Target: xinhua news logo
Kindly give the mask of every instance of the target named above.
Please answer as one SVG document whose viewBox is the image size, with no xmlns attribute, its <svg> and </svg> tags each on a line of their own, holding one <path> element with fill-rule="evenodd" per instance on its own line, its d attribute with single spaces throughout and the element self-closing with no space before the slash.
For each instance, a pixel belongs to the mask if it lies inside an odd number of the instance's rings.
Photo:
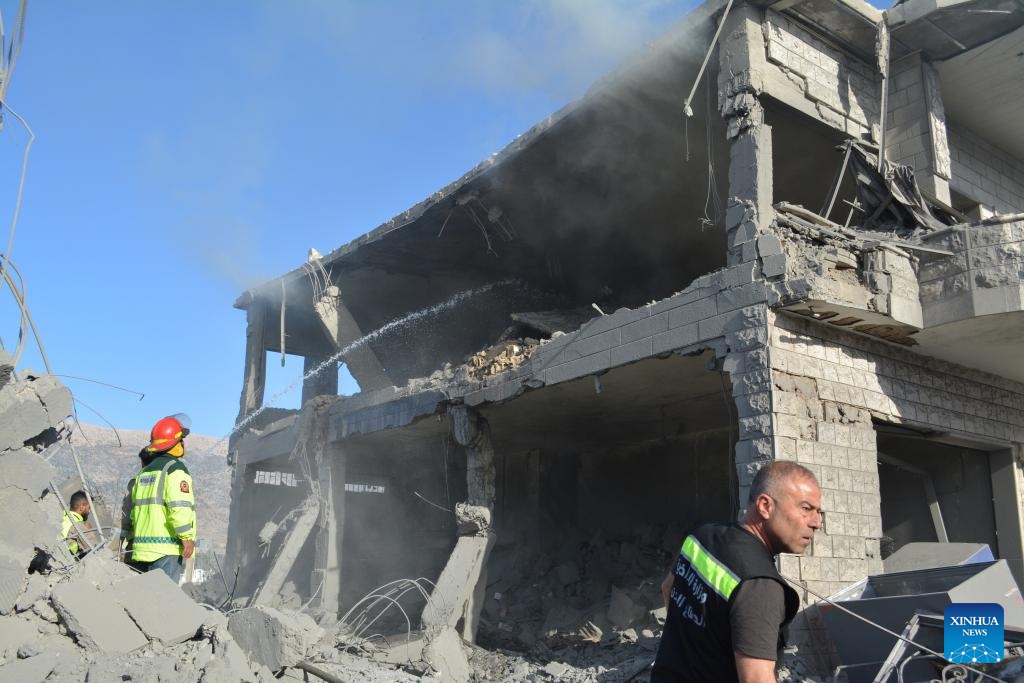
<svg viewBox="0 0 1024 683">
<path fill-rule="evenodd" d="M 944 611 L 944 658 L 951 663 L 994 663 L 1002 660 L 1004 647 L 1004 611 L 1002 605 L 995 603 L 950 603 Z"/>
</svg>

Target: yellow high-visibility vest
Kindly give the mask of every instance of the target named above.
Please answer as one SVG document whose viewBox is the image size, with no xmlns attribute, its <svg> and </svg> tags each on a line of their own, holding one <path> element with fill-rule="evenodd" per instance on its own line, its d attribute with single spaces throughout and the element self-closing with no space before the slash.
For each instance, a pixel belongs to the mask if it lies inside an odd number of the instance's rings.
<svg viewBox="0 0 1024 683">
<path fill-rule="evenodd" d="M 195 500 L 191 477 L 185 464 L 178 458 L 167 455 L 162 455 L 143 468 L 136 477 L 131 496 L 132 548 L 132 560 L 143 562 L 151 562 L 169 555 L 181 555 L 183 540 L 196 540 Z"/>
<path fill-rule="evenodd" d="M 69 510 L 65 512 L 62 521 L 61 538 L 66 540 L 76 524 L 84 531 L 84 518 L 77 512 Z M 77 538 L 73 537 L 68 542 L 67 547 L 72 554 L 78 554 L 80 547 Z"/>
</svg>

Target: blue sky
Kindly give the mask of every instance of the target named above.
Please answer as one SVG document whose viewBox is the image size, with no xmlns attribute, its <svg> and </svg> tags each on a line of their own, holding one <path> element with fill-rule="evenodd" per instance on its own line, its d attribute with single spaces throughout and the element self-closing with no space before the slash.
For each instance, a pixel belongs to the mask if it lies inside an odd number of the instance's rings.
<svg viewBox="0 0 1024 683">
<path fill-rule="evenodd" d="M 245 288 L 299 266 L 311 246 L 324 253 L 373 228 L 453 180 L 544 116 L 560 108 L 697 3 L 665 0 L 382 1 L 314 0 L 182 2 L 31 3 L 24 44 L 6 99 L 35 131 L 21 213 L 10 257 L 26 277 L 27 299 L 55 373 L 84 377 L 144 392 L 146 398 L 68 378 L 84 422 L 102 423 L 95 410 L 121 429 L 146 429 L 165 413 L 188 412 L 198 433 L 227 434 L 237 411 L 244 350 L 244 314 L 231 306 Z M 27 132 L 8 113 L 0 138 L 0 249 L 5 249 Z M 19 320 L 7 288 L 0 292 L 0 336 L 9 350 L 15 346 Z M 282 367 L 272 360 L 268 397 L 301 375 L 301 359 Z M 33 342 L 18 368 L 44 369 Z M 5 28 L 12 30 L 17 4 L 1 0 Z M 295 391 L 278 404 L 295 408 L 299 398 Z"/>
</svg>

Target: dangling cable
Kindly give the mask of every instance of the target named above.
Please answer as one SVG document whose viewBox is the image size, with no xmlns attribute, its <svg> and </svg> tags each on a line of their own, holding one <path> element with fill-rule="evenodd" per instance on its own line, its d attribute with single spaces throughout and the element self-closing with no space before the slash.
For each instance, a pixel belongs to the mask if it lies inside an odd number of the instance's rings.
<svg viewBox="0 0 1024 683">
<path fill-rule="evenodd" d="M 706 82 L 706 103 L 705 126 L 707 165 L 708 178 L 706 198 L 704 208 L 704 215 L 698 221 L 702 231 L 719 224 L 723 215 L 723 209 L 716 182 L 713 158 L 711 118 L 712 114 L 711 105 L 711 83 L 709 78 Z"/>
</svg>

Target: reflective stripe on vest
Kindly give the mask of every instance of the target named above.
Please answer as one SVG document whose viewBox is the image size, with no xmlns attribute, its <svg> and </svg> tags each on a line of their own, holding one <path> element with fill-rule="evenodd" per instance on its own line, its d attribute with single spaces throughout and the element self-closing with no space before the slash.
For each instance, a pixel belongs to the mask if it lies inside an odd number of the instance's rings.
<svg viewBox="0 0 1024 683">
<path fill-rule="evenodd" d="M 175 545 L 180 544 L 179 539 L 168 537 L 142 536 L 133 538 L 133 542 L 137 544 L 164 544 Z"/>
<path fill-rule="evenodd" d="M 737 576 L 703 547 L 693 536 L 687 536 L 681 549 L 682 555 L 687 558 L 691 566 L 710 587 L 719 595 L 727 601 L 740 582 Z"/>
<path fill-rule="evenodd" d="M 164 496 L 167 473 L 170 467 L 175 464 L 175 460 L 169 460 L 160 471 L 157 486 L 156 496 L 152 498 L 141 499 L 133 501 L 133 506 L 144 505 L 164 505 Z M 148 478 L 153 476 L 151 472 L 140 476 L 137 484 L 139 487 L 152 485 L 153 480 Z"/>
</svg>

